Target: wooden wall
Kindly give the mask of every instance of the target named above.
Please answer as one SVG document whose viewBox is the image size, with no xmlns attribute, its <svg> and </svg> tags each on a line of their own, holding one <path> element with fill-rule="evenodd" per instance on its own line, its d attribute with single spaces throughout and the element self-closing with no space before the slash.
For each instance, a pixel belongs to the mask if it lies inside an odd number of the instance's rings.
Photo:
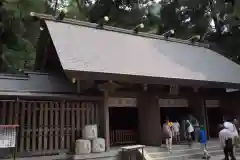
<svg viewBox="0 0 240 160">
<path fill-rule="evenodd" d="M 0 124 L 19 124 L 20 126 L 18 130 L 18 137 L 17 152 L 22 153 L 47 154 L 56 153 L 63 150 L 68 151 L 73 151 L 74 144 L 75 140 L 81 138 L 82 132 L 83 127 L 87 124 L 99 124 L 99 102 L 97 101 L 94 102 L 90 101 L 23 101 L 25 100 L 14 101 L 0 100 Z"/>
</svg>

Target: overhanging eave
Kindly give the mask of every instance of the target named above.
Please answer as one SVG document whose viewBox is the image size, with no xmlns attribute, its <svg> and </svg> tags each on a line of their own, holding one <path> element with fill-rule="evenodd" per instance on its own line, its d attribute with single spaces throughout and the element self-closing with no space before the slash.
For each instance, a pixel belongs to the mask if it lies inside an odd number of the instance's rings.
<svg viewBox="0 0 240 160">
<path fill-rule="evenodd" d="M 209 81 L 205 81 L 186 79 L 181 79 L 171 78 L 159 77 L 139 76 L 134 75 L 118 74 L 107 73 L 93 72 L 74 71 L 72 70 L 65 70 L 66 74 L 70 77 L 74 77 L 81 80 L 103 80 L 110 81 L 110 80 L 114 81 L 118 81 L 131 83 L 148 84 L 159 84 L 168 85 L 175 84 L 185 86 L 197 87 L 214 88 L 229 88 L 240 89 L 240 84 L 232 83 L 217 82 Z"/>
</svg>

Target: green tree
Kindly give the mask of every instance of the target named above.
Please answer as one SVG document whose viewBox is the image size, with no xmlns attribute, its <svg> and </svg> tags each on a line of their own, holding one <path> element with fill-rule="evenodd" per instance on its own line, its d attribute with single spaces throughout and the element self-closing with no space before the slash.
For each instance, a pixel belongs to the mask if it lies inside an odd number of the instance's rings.
<svg viewBox="0 0 240 160">
<path fill-rule="evenodd" d="M 145 27 L 141 31 L 157 34 L 162 34 L 171 29 L 175 29 L 175 37 L 183 39 L 187 39 L 195 35 L 200 35 L 202 41 L 209 43 L 216 49 L 226 56 L 239 63 L 240 52 L 239 30 L 240 8 L 240 1 L 235 1 L 234 5 L 230 0 L 170 0 L 153 1 L 155 0 L 67 0 L 1 0 L 0 10 L 1 14 L 0 19 L 0 71 L 9 72 L 16 72 L 20 69 L 32 69 L 35 57 L 35 50 L 40 31 L 39 22 L 32 21 L 29 15 L 30 12 L 38 12 L 56 15 L 61 8 L 67 8 L 68 12 L 67 17 L 85 21 L 97 22 L 105 16 L 109 16 L 110 20 L 108 25 L 130 29 L 135 28 L 137 24 L 144 23 Z"/>
<path fill-rule="evenodd" d="M 46 6 L 46 2 L 42 0 L 35 1 L 29 0 L 7 0 L 1 1 L 0 12 L 1 12 L 0 23 L 0 28 L 1 32 L 0 37 L 0 72 L 7 72 L 14 73 L 19 72 L 19 70 L 27 69 L 28 70 L 32 68 L 34 62 L 35 56 L 35 48 L 36 44 L 39 34 L 39 23 L 31 21 L 29 14 L 32 11 L 40 12 L 44 12 L 45 6 Z"/>
<path fill-rule="evenodd" d="M 240 2 L 236 1 L 234 4 L 230 1 L 220 0 L 216 1 L 210 0 L 193 0 L 195 1 L 187 0 L 165 0 L 160 2 L 162 5 L 160 11 L 158 33 L 161 34 L 167 31 L 167 30 L 174 29 L 176 33 L 175 37 L 183 39 L 186 39 L 192 36 L 197 35 L 201 35 L 201 40 L 212 45 L 212 49 L 216 50 L 232 60 L 239 63 L 240 55 L 240 43 L 239 39 L 240 33 L 240 26 L 239 15 Z"/>
<path fill-rule="evenodd" d="M 217 0 L 213 7 L 214 8 L 212 14 L 215 15 L 215 23 L 216 33 L 214 33 L 210 34 L 209 38 L 209 42 L 213 42 L 215 45 L 225 56 L 238 63 L 240 63 L 240 43 L 239 38 L 240 34 L 240 30 L 239 25 L 240 27 L 239 12 L 240 5 L 239 1 L 232 0 L 228 0 L 224 1 L 225 0 L 219 0 L 218 2 Z"/>
</svg>

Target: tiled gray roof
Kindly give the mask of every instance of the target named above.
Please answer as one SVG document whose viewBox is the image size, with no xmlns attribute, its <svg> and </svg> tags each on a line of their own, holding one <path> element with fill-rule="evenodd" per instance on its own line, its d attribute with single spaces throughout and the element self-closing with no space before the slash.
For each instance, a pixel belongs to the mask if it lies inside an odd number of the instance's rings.
<svg viewBox="0 0 240 160">
<path fill-rule="evenodd" d="M 240 66 L 217 53 L 209 49 L 202 47 L 198 47 L 191 45 L 163 40 L 125 34 L 111 31 L 101 30 L 93 28 L 46 20 L 46 23 L 56 49 L 63 68 L 65 70 L 109 73 L 156 77 L 180 79 L 184 79 L 230 83 L 240 84 Z"/>
</svg>

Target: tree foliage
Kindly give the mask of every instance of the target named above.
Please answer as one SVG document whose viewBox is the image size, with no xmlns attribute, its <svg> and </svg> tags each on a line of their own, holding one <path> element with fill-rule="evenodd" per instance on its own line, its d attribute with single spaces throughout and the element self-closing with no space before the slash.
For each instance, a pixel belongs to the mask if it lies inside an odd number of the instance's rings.
<svg viewBox="0 0 240 160">
<path fill-rule="evenodd" d="M 15 73 L 23 69 L 31 69 L 34 62 L 35 56 L 35 49 L 37 38 L 39 34 L 36 30 L 39 26 L 37 22 L 30 21 L 29 15 L 29 11 L 35 8 L 36 11 L 42 12 L 41 8 L 43 8 L 44 4 L 41 0 L 36 1 L 28 0 L 6 0 L 1 3 L 0 9 L 1 13 L 0 22 L 1 26 L 0 27 L 1 32 L 0 36 L 1 40 L 0 57 L 0 66 L 1 71 L 6 72 L 11 72 Z"/>
</svg>

